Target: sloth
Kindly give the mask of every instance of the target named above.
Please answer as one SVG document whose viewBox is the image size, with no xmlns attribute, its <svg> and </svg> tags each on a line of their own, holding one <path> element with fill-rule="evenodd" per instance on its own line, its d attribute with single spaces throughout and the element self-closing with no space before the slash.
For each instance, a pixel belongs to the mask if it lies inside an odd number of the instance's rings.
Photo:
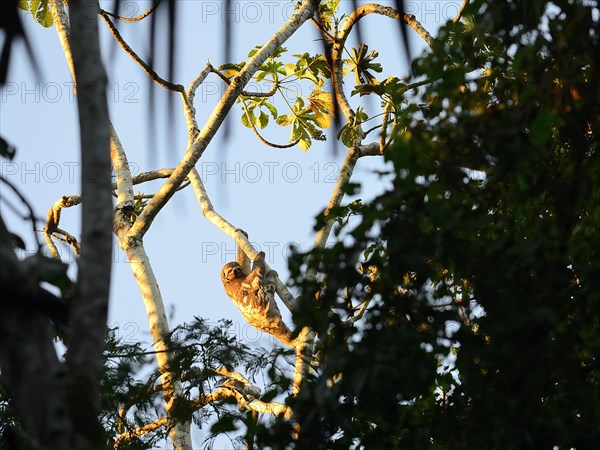
<svg viewBox="0 0 600 450">
<path fill-rule="evenodd" d="M 264 252 L 260 252 L 253 262 L 252 270 L 247 273 L 247 269 L 244 268 L 247 258 L 241 249 L 238 249 L 238 261 L 226 263 L 221 272 L 221 278 L 226 294 L 234 303 L 246 321 L 252 326 L 261 331 L 271 334 L 287 346 L 294 346 L 291 336 L 291 332 L 283 321 L 275 300 L 275 284 L 278 276 L 277 272 L 271 270 L 267 272 Z"/>
</svg>

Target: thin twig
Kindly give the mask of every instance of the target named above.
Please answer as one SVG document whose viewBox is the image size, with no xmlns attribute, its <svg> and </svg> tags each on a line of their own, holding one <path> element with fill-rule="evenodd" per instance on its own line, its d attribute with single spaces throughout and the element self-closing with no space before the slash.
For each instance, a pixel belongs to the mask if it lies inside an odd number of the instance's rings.
<svg viewBox="0 0 600 450">
<path fill-rule="evenodd" d="M 293 147 L 300 142 L 300 138 L 299 138 L 287 144 L 279 144 L 273 143 L 265 139 L 258 131 L 255 125 L 251 119 L 251 115 L 245 102 L 245 98 L 240 98 L 244 111 L 248 119 L 248 122 L 251 126 L 251 128 L 259 140 L 264 144 L 273 148 L 284 149 Z"/>
<path fill-rule="evenodd" d="M 110 19 L 106 12 L 101 11 L 100 14 L 106 23 L 114 38 L 121 47 L 134 61 L 140 65 L 146 74 L 155 82 L 166 89 L 177 92 L 185 93 L 185 90 L 183 86 L 179 84 L 175 84 L 164 79 L 157 74 L 147 63 L 143 61 L 131 47 L 125 41 L 118 30 Z"/>
<path fill-rule="evenodd" d="M 31 223 L 33 233 L 38 249 L 41 248 L 41 244 L 38 238 L 36 230 L 36 224 L 39 219 L 35 217 L 34 211 L 32 207 L 25 197 L 21 194 L 15 185 L 14 185 L 3 176 L 0 175 L 0 180 L 10 187 L 10 188 L 24 205 L 28 211 L 28 215 L 27 217 Z"/>
<path fill-rule="evenodd" d="M 453 20 L 453 23 L 457 23 L 460 19 L 461 18 L 464 11 L 464 10 L 469 3 L 469 0 L 464 0 L 457 14 Z"/>
<path fill-rule="evenodd" d="M 124 22 L 137 22 L 142 20 L 150 15 L 157 8 L 161 1 L 162 0 L 155 0 L 155 4 L 149 9 L 143 13 L 137 16 L 130 18 L 118 15 L 101 9 L 101 14 L 103 13 L 108 15 L 114 18 Z"/>
<path fill-rule="evenodd" d="M 385 141 L 386 134 L 389 121 L 389 115 L 393 105 L 391 100 L 386 105 L 384 110 L 384 114 L 383 121 L 381 127 L 380 141 L 379 142 L 380 152 L 383 156 L 384 151 L 388 144 Z"/>
</svg>

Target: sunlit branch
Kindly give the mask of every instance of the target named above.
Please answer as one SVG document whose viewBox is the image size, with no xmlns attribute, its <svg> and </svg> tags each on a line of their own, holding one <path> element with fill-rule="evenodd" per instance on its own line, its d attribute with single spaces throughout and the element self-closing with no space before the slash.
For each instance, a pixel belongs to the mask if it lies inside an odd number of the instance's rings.
<svg viewBox="0 0 600 450">
<path fill-rule="evenodd" d="M 386 134 L 389 121 L 389 117 L 392 107 L 392 101 L 388 101 L 384 109 L 383 121 L 381 127 L 381 131 L 380 138 L 379 142 L 380 152 L 383 156 L 384 151 L 388 144 L 385 141 Z"/>
<path fill-rule="evenodd" d="M 250 259 L 254 259 L 258 253 L 250 243 L 247 237 L 219 214 L 215 211 L 206 191 L 203 183 L 196 169 L 192 169 L 188 175 L 201 208 L 201 213 L 214 225 L 233 239 L 237 246 L 241 248 Z M 283 282 L 278 277 L 276 285 L 276 292 L 289 310 L 292 311 L 295 307 L 295 300 Z M 267 271 L 271 269 L 267 266 Z"/>
<path fill-rule="evenodd" d="M 343 43 L 344 43 L 355 24 L 361 19 L 367 15 L 372 14 L 377 14 L 398 20 L 402 20 L 421 36 L 428 45 L 431 46 L 434 40 L 430 33 L 421 25 L 414 15 L 410 14 L 402 14 L 393 8 L 384 6 L 377 4 L 367 4 L 359 7 L 349 15 L 340 28 L 338 39 Z"/>
<path fill-rule="evenodd" d="M 225 387 L 221 387 L 210 393 L 201 396 L 191 402 L 193 409 L 197 410 L 211 403 L 224 399 L 234 398 L 242 409 L 273 415 L 282 415 L 289 420 L 292 416 L 292 411 L 286 404 L 275 402 L 266 402 L 252 398 L 248 398 L 242 393 L 233 388 Z"/>
<path fill-rule="evenodd" d="M 182 94 L 184 105 L 184 110 L 188 131 L 188 147 L 193 142 L 199 130 L 199 127 L 195 116 L 196 114 L 196 110 L 194 106 L 194 102 L 197 89 L 204 81 L 210 72 L 212 67 L 209 61 L 198 75 L 190 84 L 186 92 Z"/>
<path fill-rule="evenodd" d="M 367 299 L 361 304 L 360 308 L 355 315 L 354 315 L 343 322 L 343 326 L 348 326 L 352 325 L 362 318 L 367 309 L 367 308 L 370 303 L 371 299 Z"/>
<path fill-rule="evenodd" d="M 150 14 L 154 12 L 159 5 L 162 0 L 155 0 L 155 4 L 150 8 L 146 11 L 139 15 L 131 18 L 118 15 L 105 10 L 101 9 L 101 13 L 107 14 L 109 16 L 124 22 L 138 22 L 149 16 Z"/>
<path fill-rule="evenodd" d="M 459 21 L 463 14 L 464 10 L 469 3 L 469 0 L 464 0 L 457 14 L 453 20 L 453 23 L 457 23 Z"/>
<path fill-rule="evenodd" d="M 119 448 L 123 443 L 133 439 L 144 435 L 154 431 L 166 425 L 167 425 L 167 417 L 162 417 L 141 427 L 126 432 L 122 434 L 116 439 L 114 443 L 113 448 Z"/>
<path fill-rule="evenodd" d="M 363 156 L 379 155 L 379 143 L 373 143 L 363 146 L 356 146 L 349 149 L 334 188 L 327 207 L 325 211 L 325 224 L 318 232 L 313 245 L 313 249 L 324 249 L 334 222 L 329 216 L 332 210 L 340 205 L 344 195 L 344 187 L 350 179 L 358 159 Z M 311 363 L 315 334 L 306 328 L 298 337 L 296 346 L 297 352 L 297 356 L 294 377 L 294 393 L 299 392 L 301 383 L 305 378 L 307 374 Z M 316 279 L 316 271 L 312 269 L 306 272 L 305 278 L 310 281 Z"/>
<path fill-rule="evenodd" d="M 116 211 L 120 212 L 124 208 L 133 207 L 133 197 L 132 178 L 127 156 L 114 127 L 111 125 L 111 137 L 110 144 L 111 158 L 116 179 L 117 199 L 115 207 Z"/>
</svg>

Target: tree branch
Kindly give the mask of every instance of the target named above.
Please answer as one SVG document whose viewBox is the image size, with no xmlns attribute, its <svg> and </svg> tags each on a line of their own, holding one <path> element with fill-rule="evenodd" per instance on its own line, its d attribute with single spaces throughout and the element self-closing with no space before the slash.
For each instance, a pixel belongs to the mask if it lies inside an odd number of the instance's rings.
<svg viewBox="0 0 600 450">
<path fill-rule="evenodd" d="M 292 410 L 286 404 L 275 402 L 266 402 L 255 399 L 248 400 L 241 392 L 229 387 L 221 387 L 208 394 L 203 395 L 192 401 L 192 407 L 196 410 L 216 401 L 223 400 L 230 398 L 234 398 L 242 409 L 249 410 L 272 415 L 282 415 L 287 419 L 292 418 Z"/>
<path fill-rule="evenodd" d="M 259 140 L 259 141 L 268 146 L 273 148 L 282 149 L 290 148 L 296 145 L 300 142 L 300 137 L 290 143 L 284 144 L 280 144 L 272 143 L 264 138 L 258 131 L 255 125 L 250 118 L 250 113 L 247 107 L 244 99 L 242 97 L 241 101 L 244 111 L 248 118 L 248 121 L 255 135 Z"/>
<path fill-rule="evenodd" d="M 459 21 L 463 14 L 464 10 L 468 5 L 469 4 L 469 0 L 464 0 L 457 14 L 453 20 L 453 23 L 457 23 Z"/>
<path fill-rule="evenodd" d="M 101 10 L 100 15 L 107 25 L 111 33 L 119 45 L 144 71 L 150 78 L 162 87 L 169 90 L 178 92 L 185 93 L 184 87 L 179 84 L 175 84 L 166 80 L 161 77 L 146 63 L 136 53 L 125 41 L 118 30 L 110 19 L 106 11 Z"/>
<path fill-rule="evenodd" d="M 173 195 L 202 155 L 224 120 L 226 116 L 245 86 L 254 74 L 269 56 L 291 36 L 302 24 L 312 16 L 318 4 L 318 0 L 304 0 L 299 9 L 288 21 L 254 56 L 231 83 L 224 95 L 213 111 L 206 124 L 200 132 L 171 176 L 159 190 L 154 198 L 150 200 L 145 209 L 130 230 L 130 236 L 140 240 L 146 233 L 155 217 Z"/>
<path fill-rule="evenodd" d="M 120 20 L 124 22 L 137 22 L 142 20 L 147 17 L 156 10 L 162 0 L 155 0 L 155 4 L 145 12 L 139 15 L 132 18 L 124 17 L 101 9 L 101 13 L 104 13 L 116 19 Z"/>
<path fill-rule="evenodd" d="M 116 439 L 114 443 L 113 448 L 119 448 L 123 443 L 144 435 L 156 430 L 167 425 L 168 422 L 166 417 L 162 417 L 141 427 L 126 432 L 122 434 Z"/>
<path fill-rule="evenodd" d="M 236 244 L 253 260 L 259 254 L 250 243 L 248 239 L 243 233 L 239 232 L 239 228 L 235 227 L 215 211 L 206 191 L 202 181 L 195 167 L 190 172 L 188 176 L 193 188 L 201 208 L 201 213 L 212 223 L 218 228 L 233 239 Z M 281 280 L 277 277 L 276 291 L 279 296 L 287 308 L 291 311 L 295 308 L 295 299 Z M 270 269 L 267 264 L 267 273 Z"/>
<path fill-rule="evenodd" d="M 349 34 L 356 23 L 365 16 L 371 14 L 377 14 L 398 20 L 402 20 L 421 36 L 431 48 L 434 39 L 427 30 L 425 30 L 413 14 L 402 14 L 393 8 L 384 6 L 377 4 L 367 4 L 361 6 L 351 13 L 340 28 L 338 39 L 341 43 L 343 45 Z"/>
</svg>

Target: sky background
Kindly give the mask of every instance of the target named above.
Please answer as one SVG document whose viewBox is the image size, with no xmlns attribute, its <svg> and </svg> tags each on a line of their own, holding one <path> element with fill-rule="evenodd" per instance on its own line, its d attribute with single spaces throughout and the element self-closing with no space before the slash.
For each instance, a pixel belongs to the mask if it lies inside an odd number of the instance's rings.
<svg viewBox="0 0 600 450">
<path fill-rule="evenodd" d="M 266 251 L 269 264 L 286 280 L 288 251 L 291 244 L 308 251 L 314 240 L 314 217 L 326 206 L 347 149 L 339 142 L 331 143 L 335 133 L 328 132 L 328 142 L 315 142 L 306 153 L 297 148 L 283 150 L 266 147 L 240 122 L 241 108 L 237 103 L 230 112 L 229 138 L 225 141 L 221 129 L 196 166 L 216 211 L 235 226 L 245 229 L 256 249 Z M 2 159 L 0 173 L 19 188 L 33 206 L 37 216 L 44 219 L 51 205 L 63 195 L 79 194 L 79 143 L 76 104 L 72 89 L 73 85 L 54 27 L 46 29 L 33 22 L 29 14 L 21 14 L 43 78 L 37 79 L 20 43 L 16 46 L 6 86 L 0 91 L 0 134 L 18 149 L 13 162 Z M 245 323 L 231 301 L 225 295 L 219 276 L 222 265 L 236 258 L 234 243 L 201 215 L 199 205 L 190 187 L 178 193 L 159 214 L 144 240 L 172 326 L 191 321 L 197 315 L 215 323 L 222 318 L 233 320 L 238 337 L 250 345 L 265 345 L 264 336 Z M 109 104 L 111 119 L 125 149 L 134 175 L 143 171 L 175 166 L 186 149 L 187 134 L 179 97 L 154 85 L 154 120 L 150 120 L 150 86 L 144 73 L 115 43 L 103 21 L 99 21 L 102 47 L 109 80 Z M 187 87 L 209 60 L 215 67 L 223 63 L 225 10 L 221 1 L 178 0 L 177 63 L 174 81 Z M 233 30 L 232 61 L 244 61 L 252 48 L 265 42 L 293 12 L 293 2 L 275 1 L 235 1 L 231 15 Z M 108 326 L 119 326 L 123 339 L 150 341 L 144 305 L 124 254 L 115 246 Z M 379 51 L 384 71 L 378 78 L 407 75 L 406 58 L 396 22 L 373 14 L 360 21 L 362 38 L 371 48 Z M 456 15 L 462 1 L 406 1 L 405 6 L 433 36 L 440 25 Z M 364 183 L 360 197 L 366 200 L 383 191 L 388 184 L 372 172 L 384 166 L 379 158 L 362 158 L 358 164 L 352 181 Z M 226 87 L 212 74 L 196 92 L 197 121 L 201 127 Z M 322 51 L 315 28 L 308 22 L 284 46 L 288 48 L 287 62 L 293 62 L 292 54 Z M 141 22 L 117 25 L 125 39 L 142 58 L 149 54 L 149 19 Z M 29 226 L 1 203 L 2 213 L 10 229 L 20 235 L 32 250 L 36 247 Z M 80 207 L 63 211 L 60 227 L 79 236 Z M 167 77 L 164 28 L 159 28 L 156 72 Z M 273 142 L 286 143 L 290 132 L 272 122 L 262 134 Z M 137 16 L 153 3 L 122 1 L 122 16 Z M 412 55 L 419 55 L 426 47 L 419 35 L 409 30 Z M 354 108 L 362 104 L 370 112 L 378 108 L 378 102 L 354 97 L 349 100 Z M 160 183 L 138 185 L 134 192 L 154 193 Z M 62 246 L 63 260 L 74 262 L 73 254 Z M 3 185 L 2 197 L 18 204 Z M 356 46 L 356 32 L 352 33 L 347 46 Z M 352 2 L 342 0 L 342 8 L 348 12 Z M 101 7 L 109 10 L 113 2 L 100 1 Z M 283 305 L 279 304 L 285 319 L 290 317 Z M 282 102 L 277 103 L 279 113 L 285 113 Z M 379 139 L 373 132 L 365 142 Z M 394 2 L 379 2 L 392 7 Z M 353 81 L 349 74 L 346 87 Z"/>
</svg>

